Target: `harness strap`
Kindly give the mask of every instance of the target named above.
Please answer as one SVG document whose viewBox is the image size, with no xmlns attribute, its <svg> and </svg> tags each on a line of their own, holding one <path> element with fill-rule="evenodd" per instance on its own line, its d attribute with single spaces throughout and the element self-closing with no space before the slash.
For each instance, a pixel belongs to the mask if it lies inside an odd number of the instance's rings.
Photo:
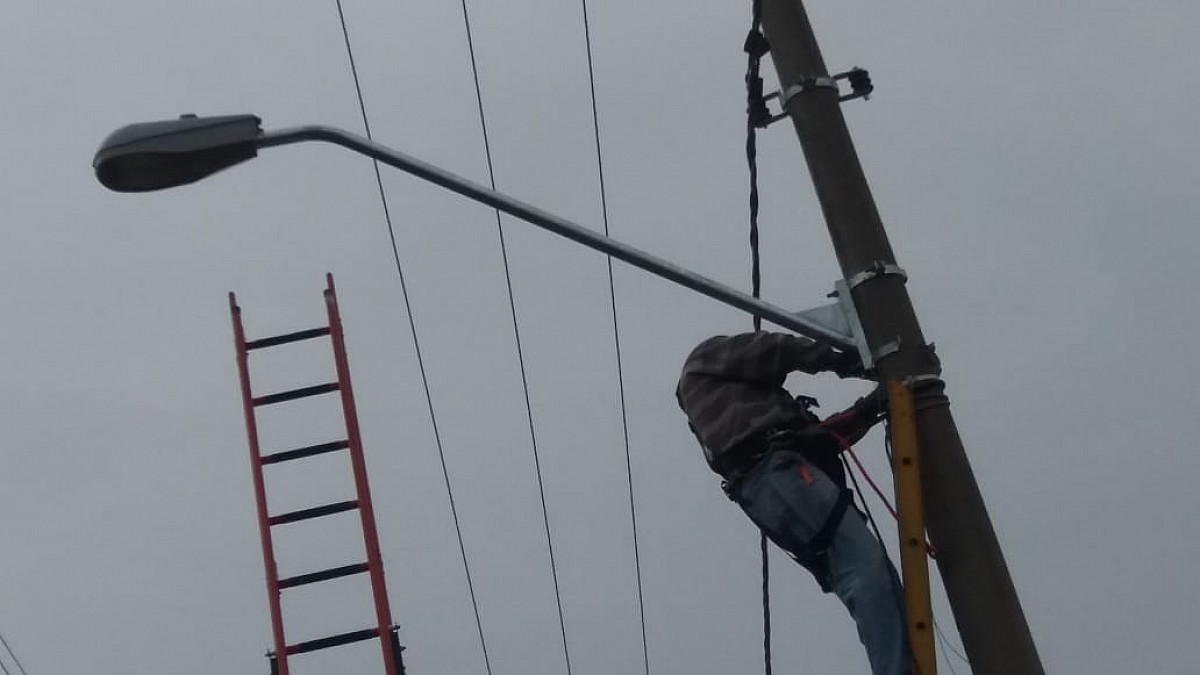
<svg viewBox="0 0 1200 675">
<path fill-rule="evenodd" d="M 831 543 L 835 533 L 852 501 L 852 492 L 847 489 L 842 489 L 832 510 L 821 527 L 812 538 L 807 547 L 810 554 L 817 555 L 824 553 Z"/>
</svg>

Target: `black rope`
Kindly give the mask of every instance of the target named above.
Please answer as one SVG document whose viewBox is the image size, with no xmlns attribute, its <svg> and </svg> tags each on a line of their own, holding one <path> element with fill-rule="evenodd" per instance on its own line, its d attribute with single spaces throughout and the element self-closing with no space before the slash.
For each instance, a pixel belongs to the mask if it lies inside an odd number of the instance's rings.
<svg viewBox="0 0 1200 675">
<path fill-rule="evenodd" d="M 529 429 L 547 544 L 567 673 L 571 674 L 571 668 L 562 601 L 541 468 L 522 344 L 503 226 L 500 211 L 496 208 L 495 217 L 505 275 L 507 291 Z M 468 8 L 466 0 L 460 0 L 463 15 L 483 143 L 490 188 L 496 189 L 495 174 L 483 102 L 478 66 Z"/>
<path fill-rule="evenodd" d="M 373 160 L 376 181 L 398 275 L 420 374 L 434 435 L 467 584 L 485 667 L 488 675 L 492 673 L 488 651 L 482 625 L 480 612 L 471 574 L 461 526 L 448 469 L 447 461 L 434 407 L 428 378 L 403 269 L 398 251 L 398 247 L 385 189 L 383 185 L 378 161 Z M 372 133 L 341 0 L 335 0 L 366 136 L 371 139 Z"/>
<path fill-rule="evenodd" d="M 748 55 L 748 62 L 745 83 L 747 91 L 747 132 L 745 149 L 749 173 L 749 240 L 751 256 L 752 297 L 759 298 L 761 294 L 761 280 L 758 219 L 759 209 L 757 154 L 757 129 L 760 123 L 760 111 L 766 109 L 762 99 L 762 81 L 759 74 L 761 58 L 765 51 L 765 39 L 760 31 L 761 15 L 761 0 L 753 0 L 751 26 L 744 47 Z M 772 674 L 769 546 L 766 534 L 760 532 L 760 547 L 762 586 L 764 670 L 766 675 Z M 761 316 L 753 315 L 753 327 L 756 332 L 762 329 Z"/>
<path fill-rule="evenodd" d="M 759 205 L 757 155 L 757 123 L 754 112 L 755 104 L 755 90 L 761 95 L 761 79 L 759 75 L 761 55 L 755 35 L 761 38 L 759 27 L 761 16 L 761 0 L 754 0 L 752 24 L 745 46 L 748 56 L 747 73 L 745 77 L 748 103 L 747 120 L 746 154 L 749 171 L 749 235 L 750 241 L 752 294 L 756 299 L 761 295 L 761 282 L 758 221 Z M 761 316 L 754 315 L 753 319 L 754 331 L 761 330 Z"/>
<path fill-rule="evenodd" d="M 618 382 L 629 500 L 639 614 L 645 674 L 649 675 L 648 644 L 646 629 L 643 585 L 640 561 L 640 552 L 633 481 L 628 419 L 621 347 L 612 258 L 606 255 Z M 581 0 L 588 69 L 601 208 L 605 236 L 610 235 L 606 188 L 595 82 L 594 65 L 587 0 Z"/>
</svg>

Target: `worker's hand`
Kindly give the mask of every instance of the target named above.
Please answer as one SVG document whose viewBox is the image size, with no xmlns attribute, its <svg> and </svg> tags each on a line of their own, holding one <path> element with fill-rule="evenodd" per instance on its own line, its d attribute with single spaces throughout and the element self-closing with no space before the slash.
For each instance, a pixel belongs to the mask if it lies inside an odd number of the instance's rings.
<svg viewBox="0 0 1200 675">
<path fill-rule="evenodd" d="M 855 402 L 851 409 L 854 413 L 855 417 L 864 423 L 872 424 L 886 417 L 888 413 L 888 395 L 886 383 L 879 383 L 873 391 Z"/>
<path fill-rule="evenodd" d="M 853 377 L 860 378 L 865 377 L 865 370 L 856 349 L 839 352 L 834 352 L 831 359 L 832 363 L 829 370 L 834 373 L 839 377 L 844 379 Z"/>
</svg>

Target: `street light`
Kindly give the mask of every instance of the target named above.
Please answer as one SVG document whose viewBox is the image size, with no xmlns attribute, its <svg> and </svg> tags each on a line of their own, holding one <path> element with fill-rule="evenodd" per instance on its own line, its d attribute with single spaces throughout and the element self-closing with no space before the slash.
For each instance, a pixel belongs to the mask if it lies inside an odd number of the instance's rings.
<svg viewBox="0 0 1200 675">
<path fill-rule="evenodd" d="M 105 139 L 93 162 L 97 177 L 103 185 L 117 192 L 140 192 L 158 190 L 191 183 L 256 156 L 258 140 L 262 137 L 261 120 L 254 115 L 237 115 L 200 118 L 194 115 L 184 115 L 178 119 L 129 125 L 114 132 Z"/>
<path fill-rule="evenodd" d="M 866 368 L 873 364 L 849 291 L 841 290 L 837 303 L 805 312 L 793 313 L 565 219 L 420 160 L 344 130 L 323 126 L 306 126 L 263 132 L 260 119 L 252 114 L 205 117 L 185 115 L 176 120 L 132 124 L 116 130 L 104 140 L 92 163 L 99 182 L 117 192 L 146 192 L 189 184 L 256 156 L 258 149 L 307 141 L 322 141 L 339 145 L 643 269 L 651 273 L 789 329 L 846 350 L 857 350 Z"/>
</svg>

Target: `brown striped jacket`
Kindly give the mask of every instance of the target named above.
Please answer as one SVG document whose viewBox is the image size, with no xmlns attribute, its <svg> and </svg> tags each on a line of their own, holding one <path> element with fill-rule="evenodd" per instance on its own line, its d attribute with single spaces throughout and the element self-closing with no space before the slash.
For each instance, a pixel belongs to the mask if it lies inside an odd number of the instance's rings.
<svg viewBox="0 0 1200 675">
<path fill-rule="evenodd" d="M 787 334 L 761 331 L 730 336 L 717 336 L 707 339 L 692 350 L 685 362 L 676 391 L 677 400 L 702 446 L 710 466 L 719 471 L 722 456 L 743 441 L 774 428 L 804 424 L 803 411 L 783 385 L 788 373 L 795 371 L 814 373 L 833 369 L 844 358 L 827 344 L 804 337 Z"/>
</svg>

